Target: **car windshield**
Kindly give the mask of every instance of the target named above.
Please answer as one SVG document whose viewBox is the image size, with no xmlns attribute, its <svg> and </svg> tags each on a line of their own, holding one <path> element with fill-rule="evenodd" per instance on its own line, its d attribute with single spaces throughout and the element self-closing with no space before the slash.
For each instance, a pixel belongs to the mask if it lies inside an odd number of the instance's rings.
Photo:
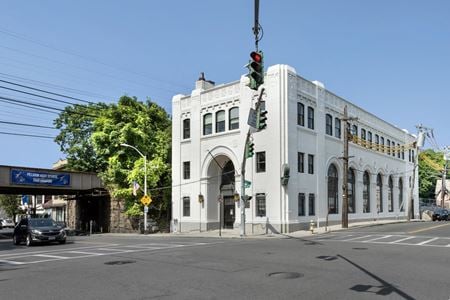
<svg viewBox="0 0 450 300">
<path fill-rule="evenodd" d="M 29 222 L 30 226 L 35 227 L 43 227 L 54 226 L 56 225 L 54 221 L 51 219 L 30 219 Z"/>
</svg>

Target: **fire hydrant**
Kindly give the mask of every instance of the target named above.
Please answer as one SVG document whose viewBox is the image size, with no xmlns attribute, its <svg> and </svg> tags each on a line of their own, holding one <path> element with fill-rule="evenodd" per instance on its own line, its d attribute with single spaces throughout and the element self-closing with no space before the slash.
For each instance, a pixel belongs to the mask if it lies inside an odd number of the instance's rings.
<svg viewBox="0 0 450 300">
<path fill-rule="evenodd" d="M 314 229 L 316 225 L 314 221 L 315 220 L 310 220 L 310 226 L 309 231 L 310 229 L 311 233 L 314 233 Z"/>
</svg>

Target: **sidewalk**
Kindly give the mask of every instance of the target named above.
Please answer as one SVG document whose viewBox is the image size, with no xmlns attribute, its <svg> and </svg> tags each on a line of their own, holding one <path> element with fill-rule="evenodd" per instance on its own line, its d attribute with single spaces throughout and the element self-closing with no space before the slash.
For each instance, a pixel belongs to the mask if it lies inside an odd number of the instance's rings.
<svg viewBox="0 0 450 300">
<path fill-rule="evenodd" d="M 340 225 L 333 225 L 326 228 L 323 226 L 314 229 L 314 233 L 308 230 L 304 230 L 283 234 L 276 233 L 262 234 L 252 234 L 247 232 L 245 238 L 280 238 L 301 237 L 305 237 L 337 231 L 343 231 L 356 228 L 376 226 L 387 224 L 391 224 L 409 222 L 406 220 L 379 220 L 375 221 L 355 222 L 349 224 L 349 228 L 345 229 Z M 187 237 L 224 238 L 241 238 L 239 228 L 233 229 L 222 229 L 219 233 L 219 230 L 205 231 L 200 232 L 198 231 L 176 233 L 154 234 L 148 235 L 161 237 L 165 236 L 170 237 Z M 412 222 L 420 221 L 422 220 L 412 220 Z"/>
</svg>

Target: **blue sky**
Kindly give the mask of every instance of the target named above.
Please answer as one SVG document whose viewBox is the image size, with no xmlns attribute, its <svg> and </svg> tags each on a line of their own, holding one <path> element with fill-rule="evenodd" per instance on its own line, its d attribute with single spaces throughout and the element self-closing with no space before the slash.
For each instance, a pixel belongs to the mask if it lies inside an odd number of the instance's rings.
<svg viewBox="0 0 450 300">
<path fill-rule="evenodd" d="M 91 101 L 115 102 L 123 93 L 144 100 L 149 97 L 171 112 L 171 99 L 174 94 L 190 92 L 201 71 L 205 72 L 206 78 L 221 84 L 237 80 L 247 71 L 244 67 L 255 44 L 251 29 L 253 22 L 253 0 L 239 0 L 217 1 L 212 0 L 118 1 L 107 0 L 49 1 L 17 1 L 4 2 L 0 14 L 0 79 L 31 86 Z M 260 21 L 265 33 L 259 47 L 264 51 L 266 66 L 282 63 L 292 65 L 302 77 L 323 82 L 327 89 L 395 125 L 416 133 L 415 125 L 420 123 L 433 129 L 439 146 L 449 145 L 447 88 L 450 82 L 450 2 L 442 0 L 418 1 L 397 0 L 393 1 L 319 0 L 313 1 L 285 0 L 279 1 L 261 0 Z M 47 168 L 64 155 L 51 139 L 1 135 L 0 164 L 39 167 Z M 28 123 L 51 126 L 56 114 L 41 112 L 0 102 L 0 121 Z M 0 123 L 0 131 L 51 136 L 57 135 L 57 130 L 14 126 Z M 60 104 L 0 88 L 0 96 L 62 107 Z M 0 86 L 13 87 L 1 82 Z"/>
</svg>

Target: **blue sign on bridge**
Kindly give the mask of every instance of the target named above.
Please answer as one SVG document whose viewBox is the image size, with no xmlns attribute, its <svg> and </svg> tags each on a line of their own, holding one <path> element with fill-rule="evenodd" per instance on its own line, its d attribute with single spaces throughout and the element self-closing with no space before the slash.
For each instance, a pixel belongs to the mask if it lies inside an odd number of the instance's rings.
<svg viewBox="0 0 450 300">
<path fill-rule="evenodd" d="M 27 170 L 11 169 L 11 184 L 30 185 L 35 185 L 58 186 L 70 186 L 70 174 L 59 173 L 59 174 L 50 173 L 42 172 L 36 172 Z"/>
</svg>

